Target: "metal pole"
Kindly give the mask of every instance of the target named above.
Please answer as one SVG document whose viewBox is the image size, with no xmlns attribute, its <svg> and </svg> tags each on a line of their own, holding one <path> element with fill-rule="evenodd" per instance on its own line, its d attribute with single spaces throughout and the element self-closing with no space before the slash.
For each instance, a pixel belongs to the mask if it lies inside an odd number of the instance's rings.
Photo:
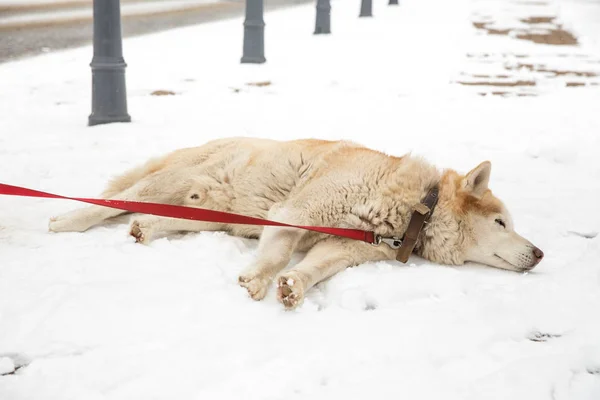
<svg viewBox="0 0 600 400">
<path fill-rule="evenodd" d="M 330 0 L 317 0 L 316 9 L 316 18 L 315 29 L 314 34 L 331 34 L 330 25 L 330 13 L 331 9 Z"/>
<path fill-rule="evenodd" d="M 362 0 L 361 3 L 361 8 L 359 17 L 371 17 L 372 15 L 372 0 Z"/>
<path fill-rule="evenodd" d="M 126 65 L 122 53 L 122 41 L 120 19 L 120 0 L 93 0 L 93 23 L 94 27 L 93 40 L 94 55 L 90 65 L 92 70 L 92 111 L 88 121 L 89 126 L 115 122 L 130 122 L 131 118 L 127 111 L 125 72 Z"/>
<path fill-rule="evenodd" d="M 264 54 L 264 30 L 265 24 L 263 18 L 263 0 L 246 0 L 244 28 L 243 55 L 241 59 L 241 63 L 262 63 L 266 62 Z"/>
<path fill-rule="evenodd" d="M 398 0 L 389 0 L 389 4 L 387 5 L 399 5 L 399 4 Z"/>
</svg>

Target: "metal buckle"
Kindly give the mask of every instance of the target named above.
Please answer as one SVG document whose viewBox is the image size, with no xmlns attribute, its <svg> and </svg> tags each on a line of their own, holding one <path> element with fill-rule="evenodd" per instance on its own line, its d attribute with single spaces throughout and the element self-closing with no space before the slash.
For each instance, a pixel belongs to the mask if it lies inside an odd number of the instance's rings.
<svg viewBox="0 0 600 400">
<path fill-rule="evenodd" d="M 383 237 L 380 235 L 376 235 L 375 238 L 373 245 L 379 245 L 383 242 L 385 243 L 393 249 L 397 249 L 401 247 L 402 243 L 402 240 L 398 237 Z"/>
</svg>

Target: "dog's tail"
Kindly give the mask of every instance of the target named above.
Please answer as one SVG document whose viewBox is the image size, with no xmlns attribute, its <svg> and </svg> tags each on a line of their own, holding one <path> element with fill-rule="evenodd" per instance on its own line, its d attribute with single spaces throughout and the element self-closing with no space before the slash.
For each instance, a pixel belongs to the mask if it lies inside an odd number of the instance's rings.
<svg viewBox="0 0 600 400">
<path fill-rule="evenodd" d="M 131 187 L 145 177 L 164 168 L 165 164 L 165 157 L 151 159 L 143 165 L 136 167 L 112 179 L 108 184 L 106 188 L 101 195 L 102 198 L 110 198 L 118 194 Z"/>
</svg>

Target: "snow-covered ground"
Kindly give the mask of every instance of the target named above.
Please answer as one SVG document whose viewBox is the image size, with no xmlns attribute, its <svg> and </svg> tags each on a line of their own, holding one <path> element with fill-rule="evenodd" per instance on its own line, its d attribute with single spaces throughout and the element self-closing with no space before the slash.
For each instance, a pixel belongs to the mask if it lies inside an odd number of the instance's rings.
<svg viewBox="0 0 600 400">
<path fill-rule="evenodd" d="M 287 139 L 306 137 L 354 140 L 397 155 L 412 150 L 438 165 L 465 172 L 487 158 L 493 162 L 491 186 L 512 212 L 518 231 L 545 251 L 546 257 L 532 273 L 520 274 L 474 265 L 455 267 L 433 265 L 414 256 L 407 266 L 396 262 L 373 263 L 346 270 L 311 290 L 303 307 L 287 313 L 270 292 L 263 302 L 253 302 L 237 283 L 237 273 L 253 259 L 257 243 L 217 233 L 169 235 L 143 247 L 127 236 L 127 220 L 81 233 L 49 234 L 47 218 L 81 205 L 65 201 L 0 197 L 0 375 L 0 399 L 337 399 L 450 399 L 597 400 L 600 396 L 600 220 L 595 207 L 600 190 L 600 49 L 600 4 L 578 0 L 402 0 L 400 7 L 387 7 L 387 1 L 375 1 L 374 18 L 358 19 L 359 1 L 333 1 L 331 36 L 313 36 L 314 8 L 306 5 L 266 14 L 266 65 L 241 65 L 242 18 L 125 40 L 130 123 L 88 127 L 91 47 L 0 65 L 0 182 L 74 196 L 96 196 L 111 176 L 170 149 L 197 145 L 214 138 L 238 135 Z M 559 37 L 578 43 L 563 45 L 535 43 Z M 173 91 L 172 96 L 151 96 L 155 90 Z M 267 86 L 247 85 L 269 81 Z"/>
<path fill-rule="evenodd" d="M 74 5 L 79 4 L 79 5 L 88 3 L 92 4 L 94 0 L 0 0 L 0 5 L 4 6 L 38 6 L 67 5 L 72 4 Z M 144 2 L 148 3 L 164 1 L 187 1 L 185 0 L 120 0 L 122 4 L 130 3 L 135 2 Z M 195 0 L 186 0 L 192 2 Z"/>
<path fill-rule="evenodd" d="M 73 3 L 80 2 L 78 3 L 86 2 L 86 0 L 0 0 L 0 5 L 8 5 L 12 6 L 23 5 L 43 5 L 54 4 L 69 3 L 69 2 Z M 94 0 L 88 0 L 90 3 Z"/>
<path fill-rule="evenodd" d="M 36 0 L 43 3 L 26 1 L 22 3 L 3 3 L 4 0 L 0 0 L 0 11 L 4 8 L 15 12 L 0 18 L 0 30 L 11 28 L 22 28 L 62 22 L 92 20 L 93 16 L 92 1 L 52 2 L 48 0 Z M 120 10 L 122 18 L 174 12 L 184 12 L 219 3 L 219 0 L 152 0 L 148 1 L 140 0 L 128 0 L 121 3 Z"/>
</svg>

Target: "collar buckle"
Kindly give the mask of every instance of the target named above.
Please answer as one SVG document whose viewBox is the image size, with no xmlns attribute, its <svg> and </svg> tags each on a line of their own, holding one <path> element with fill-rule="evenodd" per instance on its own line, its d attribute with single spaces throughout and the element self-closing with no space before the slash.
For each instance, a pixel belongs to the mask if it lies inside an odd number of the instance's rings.
<svg viewBox="0 0 600 400">
<path fill-rule="evenodd" d="M 376 235 L 375 240 L 373 244 L 377 246 L 381 244 L 382 242 L 385 243 L 393 249 L 398 249 L 401 247 L 402 243 L 402 239 L 398 237 L 383 237 L 380 235 Z"/>
</svg>

